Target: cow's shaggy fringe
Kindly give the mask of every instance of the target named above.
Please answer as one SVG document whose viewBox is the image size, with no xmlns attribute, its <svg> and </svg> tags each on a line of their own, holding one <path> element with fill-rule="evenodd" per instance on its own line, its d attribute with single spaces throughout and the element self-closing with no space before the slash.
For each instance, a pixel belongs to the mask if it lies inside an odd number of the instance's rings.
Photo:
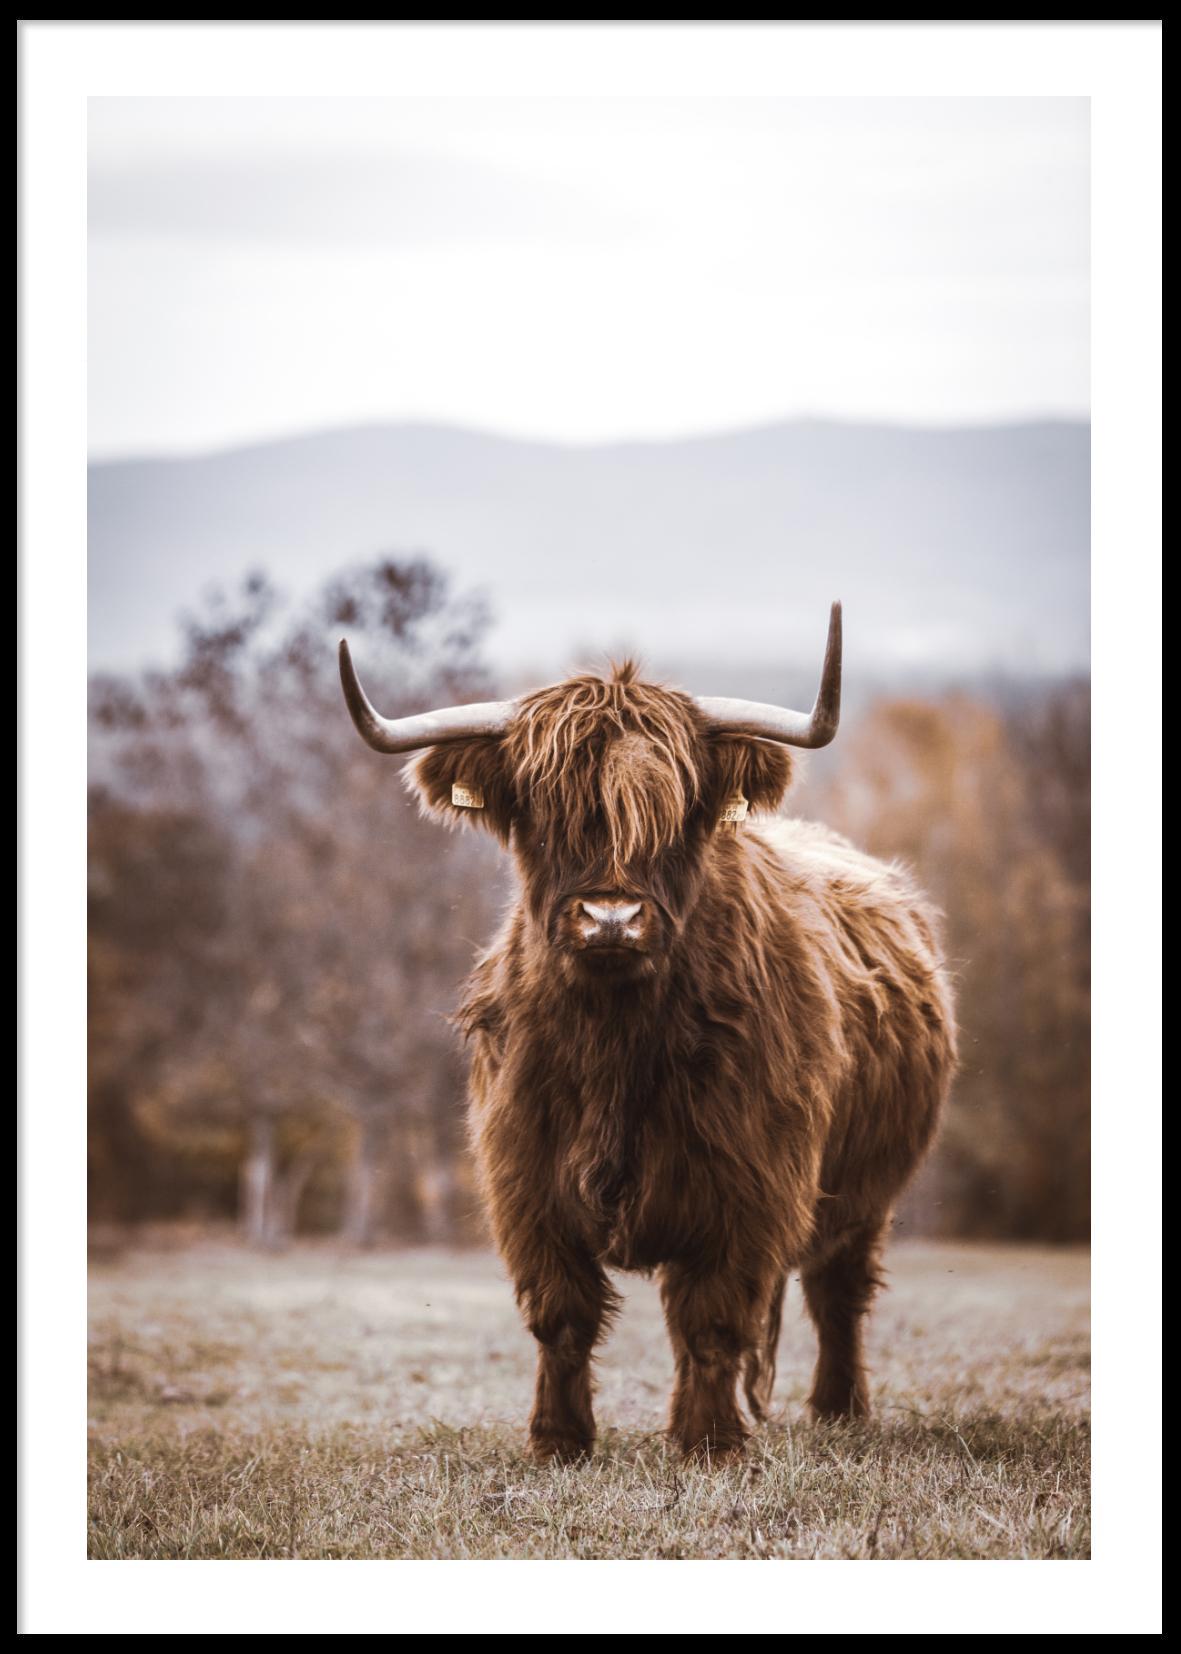
<svg viewBox="0 0 1181 1654">
<path fill-rule="evenodd" d="M 701 789 L 699 742 L 689 699 L 637 682 L 634 662 L 624 661 L 606 678 L 586 674 L 534 693 L 523 699 L 512 744 L 513 777 L 518 796 L 529 799 L 532 814 L 546 817 L 563 836 L 568 852 L 590 861 L 606 842 L 614 877 L 638 858 L 651 859 L 676 843 Z"/>
<path fill-rule="evenodd" d="M 411 780 L 432 812 L 452 815 L 452 782 L 479 783 L 487 804 L 479 818 L 515 850 L 524 894 L 470 981 L 459 1020 L 472 1041 L 471 1120 L 493 1228 L 540 1352 L 531 1441 L 539 1456 L 576 1456 L 593 1438 L 590 1357 L 616 1306 L 607 1268 L 658 1270 L 676 1365 L 670 1429 L 686 1452 L 736 1451 L 747 1434 L 736 1391 L 759 1418 L 768 1406 L 787 1274 L 798 1269 L 820 1344 L 811 1404 L 820 1416 L 864 1413 L 869 1401 L 859 1327 L 879 1281 L 879 1246 L 893 1203 L 931 1141 L 954 1064 L 953 1008 L 933 915 L 902 871 L 872 860 L 824 829 L 785 819 L 719 834 L 721 804 L 736 790 L 765 812 L 776 808 L 791 776 L 790 754 L 766 742 L 710 736 L 689 697 L 638 681 L 630 663 L 603 678 L 581 676 L 528 697 L 506 737 L 431 749 L 412 765 Z M 645 927 L 634 970 L 590 972 L 572 917 L 587 891 L 621 893 L 644 903 Z"/>
</svg>

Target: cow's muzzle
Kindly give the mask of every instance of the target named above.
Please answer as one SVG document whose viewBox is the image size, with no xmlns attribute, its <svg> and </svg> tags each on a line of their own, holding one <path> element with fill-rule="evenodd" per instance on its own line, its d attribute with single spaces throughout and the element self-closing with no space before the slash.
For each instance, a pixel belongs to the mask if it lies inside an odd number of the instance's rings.
<svg viewBox="0 0 1181 1654">
<path fill-rule="evenodd" d="M 587 948 L 635 949 L 641 945 L 645 930 L 643 902 L 613 898 L 581 899 L 575 919 L 575 924 L 583 944 Z"/>
<path fill-rule="evenodd" d="M 557 905 L 551 938 L 576 971 L 592 977 L 629 977 L 650 973 L 663 951 L 665 928 L 658 904 L 630 891 L 607 891 L 570 894 Z"/>
</svg>

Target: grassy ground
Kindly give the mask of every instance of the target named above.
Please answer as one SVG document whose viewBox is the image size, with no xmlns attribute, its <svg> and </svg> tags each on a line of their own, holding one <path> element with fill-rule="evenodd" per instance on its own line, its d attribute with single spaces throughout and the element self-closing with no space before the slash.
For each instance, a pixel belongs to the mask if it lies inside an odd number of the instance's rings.
<svg viewBox="0 0 1181 1654">
<path fill-rule="evenodd" d="M 629 1279 L 627 1308 L 599 1363 L 599 1444 L 590 1462 L 578 1468 L 536 1468 L 522 1456 L 533 1355 L 496 1261 L 480 1253 L 408 1252 L 351 1257 L 309 1248 L 271 1259 L 215 1247 L 127 1255 L 94 1266 L 91 1291 L 90 1554 L 97 1558 L 559 1558 L 1083 1558 L 1089 1554 L 1088 1257 L 1080 1252 L 907 1244 L 890 1252 L 891 1289 L 880 1298 L 870 1337 L 877 1418 L 859 1425 L 811 1426 L 802 1411 L 815 1346 L 795 1288 L 785 1320 L 775 1421 L 754 1436 L 746 1463 L 720 1470 L 683 1467 L 661 1436 L 671 1365 L 654 1286 Z"/>
</svg>

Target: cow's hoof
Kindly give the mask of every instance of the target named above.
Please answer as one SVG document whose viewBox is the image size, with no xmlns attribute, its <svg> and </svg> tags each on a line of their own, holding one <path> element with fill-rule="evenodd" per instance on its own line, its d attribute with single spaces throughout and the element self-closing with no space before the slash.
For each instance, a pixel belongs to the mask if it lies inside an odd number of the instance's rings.
<svg viewBox="0 0 1181 1654">
<path fill-rule="evenodd" d="M 578 1462 L 589 1455 L 592 1443 L 589 1439 L 548 1434 L 531 1436 L 529 1443 L 529 1455 L 535 1462 L 570 1464 Z"/>
<path fill-rule="evenodd" d="M 743 1433 L 723 1436 L 708 1437 L 692 1442 L 681 1442 L 681 1455 L 689 1462 L 709 1468 L 722 1466 L 736 1462 L 744 1456 L 747 1438 Z"/>
<path fill-rule="evenodd" d="M 815 1397 L 810 1399 L 808 1406 L 813 1420 L 818 1423 L 829 1423 L 848 1422 L 870 1417 L 873 1412 L 867 1398 L 856 1396 L 852 1397 L 844 1396 L 839 1398 Z"/>
</svg>

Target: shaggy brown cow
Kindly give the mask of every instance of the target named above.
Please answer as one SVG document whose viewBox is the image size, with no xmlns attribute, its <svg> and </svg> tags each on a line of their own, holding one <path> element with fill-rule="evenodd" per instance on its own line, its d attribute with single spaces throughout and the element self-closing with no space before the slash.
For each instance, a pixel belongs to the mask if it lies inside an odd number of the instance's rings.
<svg viewBox="0 0 1181 1654">
<path fill-rule="evenodd" d="M 834 606 L 821 690 L 811 716 L 747 702 L 704 700 L 639 681 L 630 663 L 503 702 L 386 721 L 369 705 L 342 643 L 342 676 L 353 721 L 369 744 L 388 753 L 426 748 L 408 774 L 425 808 L 442 819 L 481 822 L 514 852 L 522 887 L 502 932 L 471 976 L 459 1018 L 473 1045 L 469 1111 L 493 1229 L 539 1352 L 530 1446 L 539 1458 L 579 1456 L 593 1441 L 591 1356 L 618 1303 L 607 1269 L 657 1271 L 676 1364 L 670 1430 L 684 1452 L 725 1456 L 748 1436 L 737 1391 L 760 1420 L 769 1406 L 786 1278 L 798 1270 L 820 1345 L 810 1405 L 822 1417 L 865 1413 L 869 1403 L 860 1327 L 879 1281 L 877 1255 L 892 1206 L 931 1140 L 954 1063 L 953 1009 L 932 913 L 903 872 L 869 858 L 824 828 L 784 819 L 740 827 L 745 810 L 775 812 L 792 776 L 788 745 L 821 746 L 833 737 L 840 710 L 840 606 Z"/>
</svg>

